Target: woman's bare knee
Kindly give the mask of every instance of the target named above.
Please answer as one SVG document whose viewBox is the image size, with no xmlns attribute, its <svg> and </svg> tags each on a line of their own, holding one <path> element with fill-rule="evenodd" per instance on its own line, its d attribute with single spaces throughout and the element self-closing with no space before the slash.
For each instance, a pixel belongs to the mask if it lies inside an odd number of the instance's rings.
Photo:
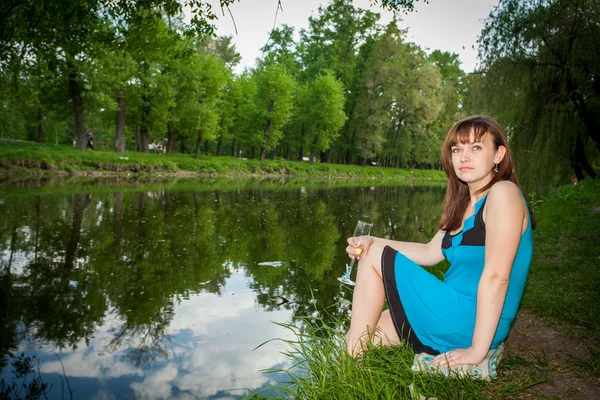
<svg viewBox="0 0 600 400">
<path fill-rule="evenodd" d="M 381 262 L 383 250 L 385 247 L 384 245 L 377 243 L 373 243 L 369 248 L 368 252 L 360 259 L 358 264 L 360 268 L 371 268 L 375 270 L 380 277 L 382 276 L 382 267 Z"/>
</svg>

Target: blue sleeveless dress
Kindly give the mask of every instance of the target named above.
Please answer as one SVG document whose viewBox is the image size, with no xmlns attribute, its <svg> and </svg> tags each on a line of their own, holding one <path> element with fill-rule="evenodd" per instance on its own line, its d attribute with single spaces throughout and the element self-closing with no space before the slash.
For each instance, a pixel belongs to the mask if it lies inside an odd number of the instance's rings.
<svg viewBox="0 0 600 400">
<path fill-rule="evenodd" d="M 474 214 L 465 220 L 462 231 L 454 235 L 446 232 L 442 242 L 442 252 L 452 266 L 445 273 L 443 281 L 389 246 L 385 248 L 382 257 L 382 270 L 385 290 L 390 312 L 399 336 L 409 342 L 416 352 L 426 352 L 432 354 L 438 354 L 458 348 L 466 348 L 471 346 L 475 326 L 477 291 L 485 261 L 485 225 L 483 219 L 483 209 L 487 198 L 487 194 L 476 203 Z M 517 313 L 529 270 L 533 249 L 531 220 L 530 216 L 526 231 L 522 235 L 511 273 L 505 302 L 491 348 L 496 348 L 505 341 Z"/>
</svg>

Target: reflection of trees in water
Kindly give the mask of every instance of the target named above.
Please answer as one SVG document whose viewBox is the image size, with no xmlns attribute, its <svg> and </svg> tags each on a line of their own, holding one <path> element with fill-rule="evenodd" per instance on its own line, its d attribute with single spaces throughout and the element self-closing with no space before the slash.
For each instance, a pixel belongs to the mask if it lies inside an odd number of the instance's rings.
<svg viewBox="0 0 600 400">
<path fill-rule="evenodd" d="M 109 343 L 105 346 L 101 353 L 116 353 L 122 350 L 124 353 L 122 359 L 137 367 L 150 364 L 158 359 L 168 359 L 169 355 L 168 344 L 168 336 L 164 335 L 174 315 L 172 306 L 166 310 L 162 310 L 154 316 L 148 324 L 133 324 L 125 323 L 118 328 L 109 330 L 113 336 Z"/>
<path fill-rule="evenodd" d="M 13 279 L 8 269 L 4 267 L 0 271 L 0 311 L 0 339 L 0 371 L 7 365 L 6 355 L 16 350 L 18 343 L 17 339 L 18 325 L 17 321 L 19 316 L 14 314 L 19 309 L 18 304 L 15 304 L 16 296 L 12 293 Z"/>
<path fill-rule="evenodd" d="M 426 241 L 435 233 L 444 189 L 386 187 L 349 189 L 263 190 L 149 192 L 83 195 L 7 198 L 0 211 L 9 217 L 0 221 L 0 248 L 6 255 L 9 266 L 16 252 L 27 252 L 29 256 L 18 276 L 11 275 L 10 266 L 0 282 L 6 287 L 0 300 L 19 305 L 19 313 L 1 315 L 2 336 L 20 321 L 36 330 L 36 334 L 60 347 L 75 346 L 83 338 L 88 339 L 104 319 L 109 303 L 124 324 L 115 331 L 106 351 L 128 348 L 127 356 L 134 366 L 168 355 L 164 335 L 173 317 L 174 304 L 198 292 L 220 293 L 232 271 L 243 267 L 251 280 L 248 286 L 257 293 L 257 303 L 267 311 L 284 308 L 292 311 L 294 315 L 323 320 L 332 326 L 348 314 L 352 292 L 342 288 L 336 279 L 342 272 L 346 262 L 345 241 L 359 218 L 374 222 L 373 235 L 406 240 Z M 259 266 L 264 261 L 282 261 L 282 267 Z"/>
<path fill-rule="evenodd" d="M 276 218 L 271 224 L 285 228 L 278 232 L 274 229 L 272 235 L 265 236 L 265 232 L 269 232 L 269 221 L 260 224 L 261 231 L 257 237 L 264 239 L 248 253 L 263 257 L 259 260 L 248 259 L 247 268 L 254 279 L 250 286 L 258 292 L 257 301 L 268 310 L 282 307 L 292 310 L 295 316 L 304 317 L 314 322 L 319 320 L 333 327 L 348 316 L 352 291 L 344 289 L 335 278 L 342 273 L 347 259 L 344 252 L 346 239 L 351 233 L 357 219 L 365 219 L 374 223 L 374 235 L 400 240 L 427 241 L 435 234 L 441 210 L 440 206 L 444 190 L 413 188 L 383 187 L 379 188 L 312 190 L 293 192 L 275 192 L 269 204 L 261 206 L 261 210 L 272 207 L 266 214 Z M 282 255 L 287 270 L 257 266 L 258 262 L 278 260 L 277 255 Z M 278 244 L 283 249 L 278 252 L 270 249 Z M 280 304 L 282 298 L 291 299 L 288 303 Z M 286 204 L 295 204 L 288 208 Z"/>
</svg>

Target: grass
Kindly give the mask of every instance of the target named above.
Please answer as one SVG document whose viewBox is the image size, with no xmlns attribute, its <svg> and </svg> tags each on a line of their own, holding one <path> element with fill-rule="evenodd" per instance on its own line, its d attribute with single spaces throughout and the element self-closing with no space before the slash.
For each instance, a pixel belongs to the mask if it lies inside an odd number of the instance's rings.
<svg viewBox="0 0 600 400">
<path fill-rule="evenodd" d="M 533 358 L 514 354 L 500 363 L 498 380 L 490 383 L 466 378 L 433 376 L 410 371 L 414 355 L 411 349 L 403 345 L 392 348 L 370 348 L 361 359 L 352 359 L 346 354 L 343 328 L 349 321 L 337 321 L 332 328 L 322 320 L 311 323 L 307 317 L 283 326 L 293 333 L 294 340 L 285 340 L 288 355 L 295 365 L 291 369 L 266 371 L 287 374 L 288 381 L 271 387 L 269 398 L 260 392 L 250 393 L 246 398 L 255 399 L 273 398 L 272 393 L 278 393 L 277 398 L 286 399 L 412 399 L 411 386 L 421 395 L 441 399 L 519 398 L 531 396 L 527 390 L 541 383 L 551 381 L 554 372 L 547 351 L 540 349 Z M 546 198 L 534 200 L 533 205 L 539 227 L 534 232 L 534 257 L 522 305 L 561 332 L 586 341 L 590 347 L 588 359 L 569 359 L 562 368 L 592 382 L 600 377 L 600 347 L 599 334 L 600 300 L 598 296 L 600 285 L 599 255 L 597 244 L 600 237 L 600 180 L 583 182 L 579 185 L 562 187 L 550 193 Z M 441 273 L 443 266 L 434 273 Z"/>
<path fill-rule="evenodd" d="M 545 199 L 534 204 L 539 229 L 534 232 L 534 258 L 527 286 L 523 300 L 523 306 L 531 309 L 548 322 L 580 340 L 600 336 L 600 277 L 598 244 L 600 240 L 600 180 L 595 181 L 584 181 L 579 185 L 558 188 Z M 571 329 L 571 325 L 577 326 L 577 329 Z"/>
<path fill-rule="evenodd" d="M 281 325 L 291 331 L 297 340 L 285 340 L 288 350 L 285 354 L 292 360 L 294 367 L 290 370 L 270 370 L 265 372 L 287 374 L 290 383 L 278 385 L 267 389 L 271 392 L 268 397 L 258 392 L 251 393 L 247 398 L 252 399 L 274 398 L 273 393 L 278 393 L 277 398 L 300 399 L 411 399 L 411 391 L 429 397 L 435 396 L 441 399 L 456 398 L 482 399 L 486 397 L 482 392 L 488 383 L 460 377 L 449 378 L 411 372 L 414 354 L 411 349 L 403 345 L 390 348 L 381 348 L 371 347 L 362 358 L 354 359 L 347 355 L 343 335 L 338 328 L 325 325 L 321 320 L 316 325 L 308 320 L 301 319 L 295 323 Z"/>
<path fill-rule="evenodd" d="M 74 175 L 99 174 L 113 176 L 117 175 L 158 176 L 187 175 L 206 176 L 247 176 L 339 178 L 365 177 L 383 179 L 408 180 L 412 179 L 445 180 L 445 176 L 441 170 L 417 170 L 401 168 L 387 168 L 371 166 L 362 166 L 315 163 L 281 160 L 248 160 L 232 157 L 195 156 L 187 154 L 166 154 L 127 152 L 120 154 L 110 150 L 77 151 L 69 146 L 0 140 L 0 171 L 7 175 L 25 176 L 38 175 Z"/>
</svg>

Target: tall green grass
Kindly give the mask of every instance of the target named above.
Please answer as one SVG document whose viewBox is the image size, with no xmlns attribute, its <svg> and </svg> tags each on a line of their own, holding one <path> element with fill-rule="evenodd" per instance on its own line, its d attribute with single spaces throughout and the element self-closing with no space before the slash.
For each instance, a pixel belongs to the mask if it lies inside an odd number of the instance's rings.
<svg viewBox="0 0 600 400">
<path fill-rule="evenodd" d="M 359 358 L 352 358 L 347 354 L 342 321 L 338 321 L 333 325 L 326 325 L 323 320 L 313 321 L 307 318 L 301 318 L 293 323 L 280 325 L 287 329 L 295 339 L 281 339 L 287 347 L 285 353 L 294 365 L 289 369 L 272 369 L 264 372 L 281 375 L 286 374 L 288 381 L 266 389 L 271 393 L 267 396 L 257 392 L 249 394 L 247 398 L 254 399 L 278 398 L 285 399 L 410 399 L 414 396 L 419 400 L 419 395 L 441 399 L 453 398 L 480 399 L 486 398 L 484 391 L 489 384 L 487 382 L 461 377 L 446 378 L 445 376 L 411 372 L 414 355 L 412 349 L 405 345 L 388 348 L 380 348 L 372 346 Z"/>
</svg>

